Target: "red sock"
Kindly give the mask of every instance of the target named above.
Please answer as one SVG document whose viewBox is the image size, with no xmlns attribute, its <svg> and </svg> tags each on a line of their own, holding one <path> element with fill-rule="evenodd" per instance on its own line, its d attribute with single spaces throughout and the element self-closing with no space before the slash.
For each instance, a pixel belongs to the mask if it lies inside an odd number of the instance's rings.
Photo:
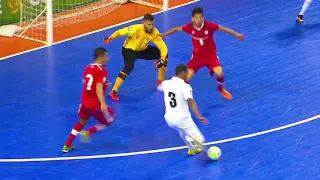
<svg viewBox="0 0 320 180">
<path fill-rule="evenodd" d="M 81 130 L 82 130 L 84 126 L 81 122 L 77 122 L 71 132 L 68 139 L 67 140 L 65 144 L 66 146 L 70 147 L 73 141 Z"/>
<path fill-rule="evenodd" d="M 218 84 L 218 88 L 220 91 L 223 87 L 224 78 L 222 75 L 221 77 L 217 76 L 216 79 Z"/>
<path fill-rule="evenodd" d="M 92 127 L 87 130 L 91 135 L 106 128 L 108 125 L 103 124 L 100 124 L 96 125 Z"/>
</svg>

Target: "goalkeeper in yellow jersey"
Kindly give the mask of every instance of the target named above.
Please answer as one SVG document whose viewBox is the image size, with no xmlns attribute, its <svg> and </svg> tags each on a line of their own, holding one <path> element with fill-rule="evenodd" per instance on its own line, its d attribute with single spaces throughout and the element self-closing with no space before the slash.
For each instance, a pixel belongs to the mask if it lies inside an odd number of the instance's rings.
<svg viewBox="0 0 320 180">
<path fill-rule="evenodd" d="M 104 43 L 110 43 L 114 39 L 121 36 L 128 36 L 123 45 L 122 50 L 122 54 L 124 61 L 124 68 L 121 70 L 111 91 L 109 94 L 112 100 L 119 101 L 118 91 L 120 87 L 123 83 L 127 76 L 131 73 L 134 68 L 135 62 L 137 59 L 152 60 L 157 60 L 155 63 L 158 70 L 158 77 L 157 84 L 158 88 L 161 88 L 161 82 L 165 80 L 165 74 L 167 65 L 168 53 L 168 49 L 159 32 L 154 26 L 154 17 L 150 14 L 145 14 L 143 20 L 143 24 L 138 24 L 123 28 L 113 33 L 110 37 L 104 38 Z M 153 42 L 157 47 L 149 45 L 149 42 Z"/>
</svg>

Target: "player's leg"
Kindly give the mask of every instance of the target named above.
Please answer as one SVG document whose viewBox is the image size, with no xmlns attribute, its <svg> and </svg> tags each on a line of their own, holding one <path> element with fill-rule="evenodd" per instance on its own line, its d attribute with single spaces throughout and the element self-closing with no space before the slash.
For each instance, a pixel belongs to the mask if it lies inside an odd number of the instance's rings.
<svg viewBox="0 0 320 180">
<path fill-rule="evenodd" d="M 80 119 L 74 126 L 64 146 L 63 147 L 62 151 L 65 152 L 69 152 L 69 151 L 74 149 L 74 146 L 73 148 L 72 143 L 76 137 L 81 131 L 85 125 L 88 121 L 90 117 L 90 113 L 88 112 L 88 108 L 84 107 L 85 106 L 80 105 L 78 112 Z"/>
<path fill-rule="evenodd" d="M 223 71 L 221 66 L 217 66 L 217 67 L 212 68 L 214 73 L 216 76 L 216 80 L 218 84 L 218 90 L 224 98 L 229 99 L 227 100 L 232 100 L 232 94 L 227 91 L 224 87 L 223 85 L 224 81 L 224 76 Z"/>
<path fill-rule="evenodd" d="M 186 140 L 184 141 L 191 142 L 192 146 L 187 146 L 189 147 L 188 151 L 188 155 L 194 155 L 201 152 L 203 149 L 203 144 L 205 141 L 204 137 L 194 122 L 191 117 L 187 120 L 191 122 L 189 127 L 187 128 L 181 128 L 181 133 L 179 134 L 183 136 L 182 138 Z"/>
<path fill-rule="evenodd" d="M 193 76 L 194 76 L 195 72 L 193 69 L 189 68 L 188 69 L 188 74 L 187 79 L 187 83 L 189 83 Z"/>
<path fill-rule="evenodd" d="M 195 148 L 193 143 L 193 139 L 192 138 L 187 136 L 187 134 L 183 131 L 179 129 L 178 128 L 179 134 L 181 138 L 185 143 L 188 147 L 188 149 L 193 149 Z"/>
<path fill-rule="evenodd" d="M 303 23 L 304 20 L 303 19 L 305 13 L 309 7 L 312 2 L 312 0 L 305 0 L 301 10 L 298 16 L 297 17 L 297 22 L 302 23 Z"/>
<path fill-rule="evenodd" d="M 148 46 L 145 50 L 140 52 L 138 57 L 139 59 L 150 60 L 159 60 L 161 58 L 161 54 L 159 49 L 157 47 L 153 46 Z M 165 74 L 166 76 L 167 65 L 167 64 L 161 68 L 158 69 L 158 74 L 157 85 L 160 86 L 161 86 L 161 82 L 165 80 L 166 79 Z M 168 55 L 166 58 L 166 61 L 168 61 Z"/>
<path fill-rule="evenodd" d="M 188 155 L 193 155 L 198 153 L 202 151 L 202 145 L 204 141 L 204 139 L 201 133 L 193 121 L 191 117 L 177 117 L 165 115 L 165 119 L 168 126 L 178 131 L 182 139 L 186 144 L 188 147 Z"/>
<path fill-rule="evenodd" d="M 124 61 L 124 68 L 120 72 L 117 77 L 113 87 L 109 95 L 110 96 L 112 100 L 119 100 L 118 91 L 121 86 L 127 77 L 132 71 L 134 69 L 134 65 L 138 55 L 138 52 L 132 51 L 134 50 L 122 48 L 122 54 Z"/>
<path fill-rule="evenodd" d="M 187 83 L 189 83 L 192 78 L 196 72 L 204 66 L 201 62 L 197 56 L 193 56 L 192 54 L 191 60 L 187 63 L 188 69 Z"/>
<path fill-rule="evenodd" d="M 218 58 L 218 57 L 210 59 L 209 58 L 209 62 L 207 66 L 209 69 L 211 77 L 214 73 L 216 76 L 216 80 L 218 84 L 218 90 L 225 99 L 231 100 L 232 99 L 232 95 L 225 89 L 223 85 L 224 83 L 224 74 Z"/>
<path fill-rule="evenodd" d="M 103 112 L 100 110 L 90 110 L 92 111 L 92 115 L 99 123 L 91 127 L 86 130 L 81 132 L 83 142 L 87 142 L 91 140 L 91 135 L 93 135 L 95 133 L 103 130 L 111 124 L 115 119 L 116 114 L 115 114 L 114 110 L 109 107 L 107 112 Z"/>
</svg>

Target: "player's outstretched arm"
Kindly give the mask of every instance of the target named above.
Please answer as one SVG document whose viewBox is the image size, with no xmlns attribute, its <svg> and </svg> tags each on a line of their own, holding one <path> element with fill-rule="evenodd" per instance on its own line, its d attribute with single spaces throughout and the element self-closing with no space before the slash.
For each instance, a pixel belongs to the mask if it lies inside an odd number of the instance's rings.
<svg viewBox="0 0 320 180">
<path fill-rule="evenodd" d="M 101 105 L 101 111 L 105 112 L 106 110 L 107 112 L 107 107 L 104 95 L 103 84 L 100 82 L 98 82 L 96 86 L 96 93 L 98 98 Z"/>
<path fill-rule="evenodd" d="M 195 99 L 190 98 L 188 99 L 187 99 L 189 106 L 199 120 L 203 123 L 207 123 L 209 121 L 204 117 L 202 116 L 198 108 L 197 103 L 193 100 Z"/>
<path fill-rule="evenodd" d="M 130 27 L 126 27 L 118 30 L 114 32 L 111 36 L 107 37 L 104 38 L 104 43 L 106 44 L 112 42 L 112 40 L 122 36 L 130 36 L 135 32 L 136 28 L 133 26 L 128 26 Z"/>
<path fill-rule="evenodd" d="M 160 51 L 160 56 L 161 56 L 159 61 L 156 62 L 156 67 L 159 68 L 163 67 L 167 62 L 168 53 L 168 49 L 167 46 L 163 40 L 162 37 L 158 36 L 157 36 L 153 38 L 152 41 L 158 48 Z"/>
<path fill-rule="evenodd" d="M 218 30 L 223 32 L 227 33 L 236 37 L 240 40 L 243 41 L 244 39 L 244 35 L 233 30 L 229 28 L 225 27 L 221 25 L 220 24 Z"/>
<path fill-rule="evenodd" d="M 173 34 L 177 32 L 182 31 L 182 26 L 178 27 L 175 27 L 171 29 L 165 33 L 160 36 L 163 37 Z"/>
</svg>

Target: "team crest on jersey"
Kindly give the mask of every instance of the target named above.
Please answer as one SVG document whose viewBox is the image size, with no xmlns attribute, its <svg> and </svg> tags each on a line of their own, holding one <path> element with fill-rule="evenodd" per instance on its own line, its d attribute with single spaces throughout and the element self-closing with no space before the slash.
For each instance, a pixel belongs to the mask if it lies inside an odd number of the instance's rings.
<svg viewBox="0 0 320 180">
<path fill-rule="evenodd" d="M 208 31 L 206 29 L 205 31 L 205 35 L 208 35 Z"/>
<path fill-rule="evenodd" d="M 195 34 L 195 31 L 192 31 L 192 34 Z"/>
</svg>

